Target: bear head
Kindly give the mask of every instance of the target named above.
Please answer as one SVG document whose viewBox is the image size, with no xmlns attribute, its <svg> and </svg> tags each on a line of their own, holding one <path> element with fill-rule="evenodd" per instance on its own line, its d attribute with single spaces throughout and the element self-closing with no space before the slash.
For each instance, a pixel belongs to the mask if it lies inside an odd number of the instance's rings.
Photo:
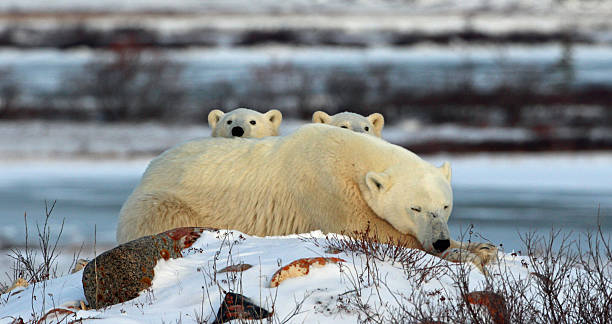
<svg viewBox="0 0 612 324">
<path fill-rule="evenodd" d="M 314 123 L 321 123 L 348 129 L 357 132 L 370 134 L 381 138 L 381 132 L 384 125 L 384 117 L 378 113 L 374 113 L 366 117 L 352 112 L 343 112 L 331 116 L 322 111 L 317 111 L 313 114 L 312 121 Z"/>
<path fill-rule="evenodd" d="M 401 233 L 414 236 L 418 239 L 426 251 L 439 254 L 450 246 L 450 237 L 447 223 L 453 207 L 453 197 L 450 183 L 451 173 L 450 164 L 447 162 L 439 168 L 429 165 L 425 165 L 410 169 L 398 165 L 390 167 L 382 172 L 368 172 L 360 186 L 364 199 L 371 209 L 381 218 L 385 220 Z"/>
<path fill-rule="evenodd" d="M 270 110 L 263 114 L 253 110 L 245 108 L 239 108 L 225 114 L 220 110 L 214 110 L 209 113 L 208 118 L 209 125 L 212 129 L 212 137 L 224 137 L 229 138 L 233 137 L 254 138 L 260 138 L 268 136 L 277 136 L 279 127 L 282 120 L 282 115 L 280 111 L 276 110 Z"/>
</svg>

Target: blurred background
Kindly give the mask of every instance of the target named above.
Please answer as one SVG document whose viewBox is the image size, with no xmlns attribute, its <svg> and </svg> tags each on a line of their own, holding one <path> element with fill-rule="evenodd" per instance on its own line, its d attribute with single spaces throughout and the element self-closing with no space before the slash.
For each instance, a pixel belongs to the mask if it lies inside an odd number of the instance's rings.
<svg viewBox="0 0 612 324">
<path fill-rule="evenodd" d="M 201 1 L 113 0 L 99 1 L 67 0 L 3 0 L 0 4 L 0 247 L 24 244 L 24 211 L 32 224 L 44 218 L 45 201 L 57 201 L 51 221 L 56 232 L 65 218 L 62 242 L 69 244 L 92 243 L 95 229 L 98 244 L 113 245 L 118 212 L 151 158 L 173 145 L 195 137 L 208 136 L 207 115 L 211 109 L 231 110 L 241 106 L 261 111 L 278 108 L 283 114 L 282 135 L 309 121 L 314 111 L 323 110 L 331 114 L 348 110 L 365 115 L 378 111 L 385 116 L 384 139 L 409 149 L 438 165 L 447 159 L 452 164 L 455 205 L 450 223 L 452 235 L 478 235 L 509 250 L 521 250 L 520 233 L 558 229 L 580 233 L 601 224 L 606 234 L 612 231 L 612 0 L 284 0 L 215 0 Z"/>
</svg>

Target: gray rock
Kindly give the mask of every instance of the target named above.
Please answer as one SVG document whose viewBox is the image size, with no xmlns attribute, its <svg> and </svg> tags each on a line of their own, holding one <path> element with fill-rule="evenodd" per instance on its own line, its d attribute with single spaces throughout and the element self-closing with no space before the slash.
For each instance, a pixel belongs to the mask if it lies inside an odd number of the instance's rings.
<svg viewBox="0 0 612 324">
<path fill-rule="evenodd" d="M 198 227 L 182 227 L 158 234 L 144 237 L 123 244 L 101 254 L 87 264 L 83 272 L 82 282 L 85 296 L 90 308 L 96 309 L 124 302 L 138 297 L 139 293 L 150 287 L 154 274 L 154 268 L 159 259 L 182 258 L 181 251 L 191 246 L 201 235 L 204 231 L 213 229 Z"/>
</svg>

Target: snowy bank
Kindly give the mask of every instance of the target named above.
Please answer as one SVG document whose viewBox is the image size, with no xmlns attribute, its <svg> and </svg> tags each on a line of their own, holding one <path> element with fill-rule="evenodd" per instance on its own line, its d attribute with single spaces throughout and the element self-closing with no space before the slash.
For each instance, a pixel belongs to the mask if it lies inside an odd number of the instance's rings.
<svg viewBox="0 0 612 324">
<path fill-rule="evenodd" d="M 272 323 L 328 322 L 343 323 L 391 321 L 459 320 L 461 315 L 472 321 L 476 317 L 487 321 L 491 320 L 485 308 L 470 304 L 483 296 L 470 294 L 479 291 L 492 291 L 503 301 L 498 306 L 499 313 L 492 316 L 505 316 L 514 320 L 525 320 L 525 316 L 547 314 L 546 287 L 559 294 L 556 299 L 564 309 L 571 306 L 567 282 L 574 282 L 574 289 L 587 285 L 592 278 L 588 270 L 583 270 L 559 257 L 551 262 L 550 256 L 542 255 L 537 258 L 501 253 L 499 263 L 488 267 L 491 275 L 488 279 L 471 265 L 450 263 L 418 251 L 409 252 L 403 261 L 393 259 L 391 254 L 379 259 L 373 254 L 345 250 L 337 254 L 330 254 L 329 244 L 343 238 L 328 239 L 319 232 L 281 237 L 252 237 L 236 232 L 219 231 L 204 233 L 180 259 L 160 260 L 157 264 L 151 288 L 132 301 L 97 310 L 85 310 L 74 308 L 84 297 L 81 281 L 82 272 L 32 285 L 22 292 L 1 295 L 0 323 L 10 323 L 19 317 L 25 321 L 36 320 L 55 307 L 69 311 L 59 317 L 67 321 L 96 319 L 96 323 L 160 323 L 169 322 L 196 323 L 213 322 L 226 292 L 234 292 L 248 297 L 257 304 L 274 313 Z M 305 276 L 285 280 L 276 288 L 269 288 L 271 277 L 279 267 L 299 258 L 332 256 L 346 261 L 314 268 Z M 242 272 L 217 273 L 218 269 L 235 264 L 249 264 L 254 267 Z M 548 287 L 545 279 L 564 284 L 560 289 Z M 608 280 L 602 291 L 609 295 L 612 289 Z M 466 307 L 473 307 L 471 316 L 467 312 Z M 593 302 L 606 299 L 600 295 Z M 572 313 L 566 316 L 586 316 Z"/>
</svg>

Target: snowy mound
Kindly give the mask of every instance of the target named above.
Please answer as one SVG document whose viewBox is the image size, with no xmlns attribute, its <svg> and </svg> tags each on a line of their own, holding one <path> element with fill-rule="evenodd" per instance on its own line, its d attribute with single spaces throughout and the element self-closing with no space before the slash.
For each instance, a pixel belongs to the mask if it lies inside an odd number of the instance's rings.
<svg viewBox="0 0 612 324">
<path fill-rule="evenodd" d="M 471 306 L 477 316 L 495 321 L 517 308 L 511 301 L 495 303 L 496 294 L 491 294 L 491 300 L 483 302 L 482 294 L 469 296 L 472 291 L 500 291 L 500 287 L 494 283 L 502 277 L 507 286 L 501 290 L 517 287 L 536 305 L 542 290 L 536 288 L 544 282 L 541 275 L 534 275 L 543 265 L 533 265 L 533 258 L 501 253 L 499 262 L 489 267 L 490 276 L 486 277 L 472 265 L 451 263 L 416 250 L 377 249 L 372 245 L 359 245 L 355 241 L 342 236 L 325 236 L 320 232 L 280 237 L 253 237 L 232 231 L 204 232 L 192 247 L 183 251 L 183 258 L 158 261 L 151 288 L 141 293 L 139 297 L 127 302 L 96 310 L 82 310 L 77 306 L 81 300 L 85 300 L 81 282 L 82 272 L 47 281 L 1 296 L 0 323 L 10 323 L 21 317 L 25 322 L 36 321 L 53 309 L 67 310 L 48 314 L 49 322 L 96 319 L 96 323 L 213 323 L 226 292 L 242 294 L 258 305 L 273 313 L 272 322 L 319 322 L 354 323 L 374 318 L 381 322 L 401 321 L 445 320 L 441 314 L 453 312 L 459 317 L 466 304 L 474 303 L 498 308 L 490 312 L 483 306 Z M 345 261 L 311 268 L 306 275 L 284 280 L 275 288 L 269 288 L 273 274 L 282 267 L 300 258 L 314 257 L 339 258 Z M 218 272 L 226 266 L 248 264 L 253 267 L 240 266 L 241 272 Z M 583 270 L 573 267 L 566 275 L 573 278 Z M 365 253 L 370 248 L 374 253 Z"/>
</svg>

